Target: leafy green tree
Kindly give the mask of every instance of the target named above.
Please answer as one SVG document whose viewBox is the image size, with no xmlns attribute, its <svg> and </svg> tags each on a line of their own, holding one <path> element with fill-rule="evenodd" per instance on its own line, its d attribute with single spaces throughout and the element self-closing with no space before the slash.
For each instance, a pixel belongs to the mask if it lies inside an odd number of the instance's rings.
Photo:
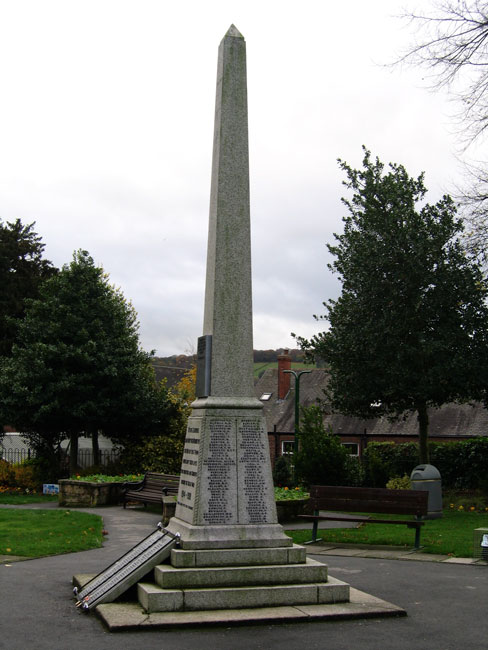
<svg viewBox="0 0 488 650">
<path fill-rule="evenodd" d="M 307 485 L 347 485 L 351 483 L 352 473 L 351 460 L 344 446 L 340 443 L 340 438 L 324 427 L 322 412 L 318 406 L 314 405 L 302 409 L 302 415 L 299 438 L 299 452 L 294 460 L 296 477 L 299 483 Z"/>
<path fill-rule="evenodd" d="M 15 421 L 19 428 L 43 454 L 53 454 L 62 439 L 68 437 L 70 441 L 70 472 L 76 471 L 79 435 L 101 431 L 118 442 L 124 442 L 133 436 L 162 431 L 173 407 L 167 397 L 166 389 L 156 384 L 149 362 L 150 355 L 139 348 L 137 316 L 133 307 L 126 302 L 121 292 L 111 286 L 103 269 L 96 266 L 86 251 L 77 251 L 70 265 L 65 265 L 60 273 L 41 285 L 38 299 L 28 301 L 25 316 L 18 326 L 18 338 L 13 347 L 11 357 L 2 359 L 0 367 L 0 417 L 5 421 Z"/>
<path fill-rule="evenodd" d="M 0 356 L 6 356 L 10 355 L 16 332 L 16 321 L 11 319 L 18 319 L 23 317 L 25 308 L 25 299 L 37 297 L 40 283 L 45 279 L 52 276 L 56 271 L 51 262 L 42 258 L 45 246 L 38 235 L 33 231 L 34 223 L 24 226 L 18 218 L 15 222 L 0 222 Z"/>
<path fill-rule="evenodd" d="M 174 388 L 167 393 L 166 398 L 171 406 L 169 417 L 163 434 L 146 435 L 137 440 L 125 445 L 121 451 L 120 460 L 122 468 L 126 471 L 137 471 L 141 472 L 152 471 L 173 474 L 179 474 L 181 467 L 188 418 L 191 413 L 191 403 L 195 400 L 196 380 L 196 364 L 186 371 Z M 165 388 L 165 379 L 160 386 Z"/>
<path fill-rule="evenodd" d="M 359 417 L 400 416 L 407 412 L 417 412 L 419 425 L 420 462 L 428 462 L 428 407 L 438 407 L 447 402 L 482 399 L 486 396 L 488 357 L 488 312 L 486 304 L 487 288 L 479 266 L 467 257 L 460 243 L 463 227 L 451 198 L 446 195 L 434 205 L 423 203 L 426 192 L 423 175 L 411 179 L 402 165 L 390 164 L 388 172 L 378 159 L 372 161 L 370 152 L 364 149 L 363 167 L 357 170 L 339 161 L 348 178 L 344 184 L 353 191 L 352 200 L 342 199 L 350 213 L 344 219 L 344 233 L 336 236 L 337 244 L 327 247 L 335 259 L 329 267 L 342 281 L 342 293 L 338 299 L 324 303 L 330 328 L 308 340 L 298 339 L 309 355 L 324 358 L 330 367 L 330 396 L 333 406 L 342 413 Z"/>
</svg>

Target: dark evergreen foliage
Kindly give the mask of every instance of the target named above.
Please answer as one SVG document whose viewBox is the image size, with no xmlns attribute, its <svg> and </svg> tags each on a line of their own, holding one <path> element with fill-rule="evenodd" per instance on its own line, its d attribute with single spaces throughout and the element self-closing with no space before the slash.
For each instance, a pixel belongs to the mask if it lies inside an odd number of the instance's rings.
<svg viewBox="0 0 488 650">
<path fill-rule="evenodd" d="M 488 436 L 452 442 L 433 442 L 429 443 L 431 461 L 441 473 L 443 488 L 456 489 L 482 489 L 488 495 L 488 478 L 485 471 L 488 466 Z M 389 479 L 409 475 L 417 464 L 418 454 L 418 443 L 370 442 L 367 446 L 363 457 L 364 473 L 364 485 L 370 487 L 384 487 Z"/>
<path fill-rule="evenodd" d="M 420 462 L 428 462 L 428 406 L 436 407 L 448 402 L 485 398 L 488 381 L 488 331 L 487 286 L 479 266 L 467 256 L 460 242 L 463 227 L 451 197 L 445 196 L 433 206 L 424 202 L 426 192 L 423 177 L 411 178 L 402 165 L 390 164 L 388 172 L 378 159 L 372 160 L 370 152 L 364 149 L 363 167 L 357 170 L 340 161 L 348 179 L 344 184 L 354 192 L 351 200 L 342 199 L 350 213 L 344 219 L 344 233 L 336 236 L 337 244 L 328 247 L 335 258 L 329 268 L 338 274 L 342 284 L 342 296 L 325 304 L 330 328 L 309 340 L 297 339 L 310 357 L 319 356 L 328 362 L 331 375 L 331 401 L 340 413 L 362 417 L 400 417 L 407 412 L 417 412 L 419 420 Z"/>
<path fill-rule="evenodd" d="M 3 359 L 0 364 L 0 421 L 13 422 L 43 456 L 54 454 L 59 442 L 66 437 L 70 438 L 71 472 L 76 471 L 78 435 L 101 431 L 119 443 L 138 435 L 162 431 L 174 407 L 168 400 L 165 388 L 156 384 L 149 362 L 150 355 L 139 348 L 137 317 L 133 307 L 126 302 L 121 292 L 111 286 L 103 269 L 97 267 L 86 251 L 78 251 L 70 265 L 65 265 L 60 273 L 43 283 L 39 291 L 39 298 L 27 301 L 25 317 L 18 324 L 18 338 L 12 349 L 12 355 Z"/>
<path fill-rule="evenodd" d="M 302 410 L 299 439 L 299 451 L 296 459 L 294 459 L 297 484 L 309 485 L 355 485 L 357 478 L 355 468 L 357 464 L 355 460 L 350 458 L 345 448 L 341 443 L 340 438 L 324 428 L 322 413 L 318 406 L 313 405 Z"/>
<path fill-rule="evenodd" d="M 273 470 L 273 477 L 274 485 L 278 487 L 294 487 L 293 483 L 292 474 L 293 474 L 291 465 L 289 460 L 284 456 L 280 456 L 276 458 Z"/>
<path fill-rule="evenodd" d="M 19 218 L 14 222 L 0 222 L 0 356 L 10 355 L 12 347 L 16 334 L 17 323 L 16 319 L 22 318 L 25 310 L 25 299 L 37 297 L 40 283 L 47 278 L 52 276 L 56 271 L 51 262 L 42 258 L 45 246 L 33 229 L 35 224 L 23 225 Z"/>
</svg>

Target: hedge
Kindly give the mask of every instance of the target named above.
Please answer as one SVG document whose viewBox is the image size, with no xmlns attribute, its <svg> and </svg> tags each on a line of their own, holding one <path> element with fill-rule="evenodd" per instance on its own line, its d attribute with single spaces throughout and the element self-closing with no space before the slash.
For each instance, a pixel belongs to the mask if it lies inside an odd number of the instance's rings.
<svg viewBox="0 0 488 650">
<path fill-rule="evenodd" d="M 460 489 L 481 489 L 488 492 L 488 436 L 465 440 L 442 443 L 438 442 L 429 442 L 430 463 L 436 467 L 441 474 L 443 486 L 447 488 Z M 385 487 L 386 483 L 392 478 L 409 475 L 414 467 L 419 464 L 418 443 L 369 442 L 363 455 L 364 485 L 374 487 Z"/>
</svg>

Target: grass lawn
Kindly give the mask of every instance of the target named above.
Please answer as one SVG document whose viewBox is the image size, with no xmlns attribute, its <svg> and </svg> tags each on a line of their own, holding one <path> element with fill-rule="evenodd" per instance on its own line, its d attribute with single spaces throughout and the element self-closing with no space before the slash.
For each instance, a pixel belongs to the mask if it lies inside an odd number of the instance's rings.
<svg viewBox="0 0 488 650">
<path fill-rule="evenodd" d="M 443 511 L 443 518 L 427 521 L 421 531 L 421 544 L 423 552 L 450 555 L 457 557 L 473 557 L 473 531 L 477 528 L 484 527 L 488 528 L 488 513 L 463 512 L 447 509 Z M 414 546 L 415 530 L 399 525 L 366 524 L 357 529 L 328 529 L 320 530 L 320 536 L 325 543 L 343 543 L 400 546 L 408 549 Z M 300 544 L 311 539 L 311 532 L 312 524 L 309 530 L 286 531 L 296 544 Z M 388 515 L 373 515 L 377 517 L 388 519 Z M 399 518 L 393 515 L 389 518 Z"/>
<path fill-rule="evenodd" d="M 21 505 L 32 503 L 38 503 L 54 501 L 58 501 L 58 495 L 28 494 L 12 494 L 0 493 L 0 504 Z"/>
<path fill-rule="evenodd" d="M 0 555 L 38 557 L 78 551 L 101 547 L 102 543 L 102 520 L 99 515 L 63 510 L 0 509 Z"/>
</svg>

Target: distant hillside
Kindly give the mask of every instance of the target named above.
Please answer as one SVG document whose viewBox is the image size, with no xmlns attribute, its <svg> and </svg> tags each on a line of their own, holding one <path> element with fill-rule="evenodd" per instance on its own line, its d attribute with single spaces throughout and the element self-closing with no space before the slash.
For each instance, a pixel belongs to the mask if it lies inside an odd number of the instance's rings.
<svg viewBox="0 0 488 650">
<path fill-rule="evenodd" d="M 182 354 L 180 355 L 174 355 L 167 357 L 154 357 L 152 360 L 153 366 L 158 367 L 179 368 L 190 369 L 196 360 L 196 355 L 186 355 Z"/>
<path fill-rule="evenodd" d="M 254 350 L 254 362 L 257 363 L 262 362 L 260 363 L 272 362 L 277 361 L 277 356 L 284 353 L 284 348 L 280 348 L 275 350 Z M 292 362 L 302 362 L 304 358 L 304 354 L 302 350 L 296 349 L 288 350 L 288 353 L 291 358 Z"/>
<path fill-rule="evenodd" d="M 186 355 L 182 354 L 165 357 L 153 357 L 152 362 L 157 380 L 160 381 L 166 378 L 167 386 L 171 388 L 176 385 L 184 375 L 185 371 L 192 368 L 196 361 L 196 355 Z M 260 377 L 267 368 L 277 367 L 277 357 L 284 352 L 283 348 L 273 350 L 254 350 L 254 374 L 255 378 Z M 302 368 L 304 356 L 302 350 L 289 350 L 293 368 Z M 309 368 L 314 366 L 306 366 Z"/>
<path fill-rule="evenodd" d="M 196 360 L 196 355 L 182 355 L 174 355 L 167 357 L 154 357 L 152 362 L 155 367 L 178 368 L 190 369 Z M 260 350 L 254 350 L 254 363 L 268 363 L 276 361 L 278 355 L 283 354 L 284 350 L 282 347 L 278 349 Z M 303 361 L 304 356 L 303 351 L 296 349 L 288 351 L 292 361 L 295 363 Z"/>
</svg>

